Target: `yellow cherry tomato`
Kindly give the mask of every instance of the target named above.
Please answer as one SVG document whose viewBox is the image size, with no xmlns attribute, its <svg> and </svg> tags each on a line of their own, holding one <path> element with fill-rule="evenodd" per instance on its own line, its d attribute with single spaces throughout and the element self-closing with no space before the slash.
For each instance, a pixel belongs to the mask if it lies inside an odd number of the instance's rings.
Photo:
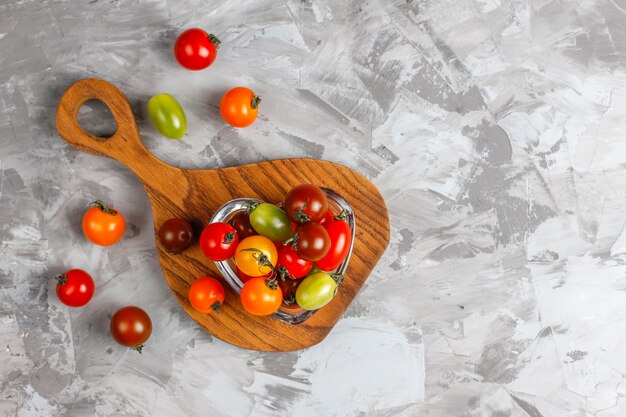
<svg viewBox="0 0 626 417">
<path fill-rule="evenodd" d="M 264 236 L 257 235 L 245 238 L 239 244 L 236 249 L 235 262 L 239 270 L 245 274 L 252 277 L 258 277 L 266 275 L 270 273 L 277 260 L 277 250 L 273 242 Z"/>
</svg>

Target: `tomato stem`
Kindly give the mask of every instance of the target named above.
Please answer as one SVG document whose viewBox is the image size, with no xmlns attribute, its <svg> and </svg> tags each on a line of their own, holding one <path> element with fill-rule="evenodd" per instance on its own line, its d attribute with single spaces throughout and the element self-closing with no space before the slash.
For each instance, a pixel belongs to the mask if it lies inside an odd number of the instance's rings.
<svg viewBox="0 0 626 417">
<path fill-rule="evenodd" d="M 252 109 L 257 109 L 260 102 L 262 101 L 260 97 L 256 95 L 253 94 L 251 104 Z"/>
<path fill-rule="evenodd" d="M 330 274 L 331 278 L 338 284 L 336 285 L 341 285 L 344 281 L 345 280 L 345 276 L 343 274 L 337 273 L 332 273 L 334 274 Z"/>
<path fill-rule="evenodd" d="M 107 214 L 113 215 L 117 215 L 118 212 L 102 201 L 98 199 L 99 200 L 96 200 L 89 205 L 92 207 L 96 207 L 102 211 Z"/>
<path fill-rule="evenodd" d="M 279 276 L 282 281 L 285 281 L 286 278 L 294 279 L 296 278 L 293 278 L 287 268 L 282 265 L 281 265 L 277 267 Z"/>
<path fill-rule="evenodd" d="M 273 290 L 276 290 L 278 286 L 278 282 L 277 282 L 276 278 L 270 277 L 272 278 L 266 279 L 266 283 L 269 288 Z"/>
<path fill-rule="evenodd" d="M 214 44 L 216 48 L 220 48 L 219 47 L 222 42 L 214 35 L 209 33 L 208 38 L 210 41 L 210 42 Z"/>
<path fill-rule="evenodd" d="M 236 232 L 234 231 L 233 232 L 229 232 L 225 235 L 224 242 L 222 243 L 226 244 L 230 244 L 234 239 Z"/>
<path fill-rule="evenodd" d="M 257 208 L 260 203 L 256 202 L 252 203 L 246 204 L 243 206 L 248 214 L 249 214 Z"/>
<path fill-rule="evenodd" d="M 295 251 L 299 238 L 299 235 L 296 233 L 290 238 L 286 240 L 283 244 L 288 245 L 290 244 Z"/>
<path fill-rule="evenodd" d="M 283 300 L 284 304 L 287 305 L 295 304 L 296 302 L 295 294 L 291 294 L 288 298 Z"/>
<path fill-rule="evenodd" d="M 136 351 L 140 353 L 141 355 L 143 352 L 143 348 L 146 346 L 142 344 L 137 346 L 131 348 L 131 349 Z"/>
<path fill-rule="evenodd" d="M 246 251 L 257 252 L 252 255 L 257 262 L 257 263 L 259 267 L 259 271 L 262 272 L 261 269 L 264 266 L 271 268 L 273 274 L 274 268 L 274 267 L 265 254 L 260 249 L 254 248 L 245 248 L 247 249 L 242 249 L 242 251 Z"/>
<path fill-rule="evenodd" d="M 65 285 L 67 281 L 67 277 L 66 273 L 64 273 L 54 278 L 58 281 L 58 283 L 61 285 Z"/>
<path fill-rule="evenodd" d="M 215 301 L 210 307 L 212 310 L 218 313 L 221 313 L 221 305 L 220 301 Z"/>
<path fill-rule="evenodd" d="M 337 220 L 341 220 L 345 221 L 346 220 L 346 216 L 347 214 L 345 209 L 338 214 L 334 216 L 334 219 Z"/>
<path fill-rule="evenodd" d="M 311 220 L 311 217 L 302 211 L 308 206 L 308 202 L 309 201 L 305 202 L 303 206 L 301 207 L 296 211 L 294 211 L 294 215 L 297 221 L 302 224 L 307 222 Z"/>
</svg>

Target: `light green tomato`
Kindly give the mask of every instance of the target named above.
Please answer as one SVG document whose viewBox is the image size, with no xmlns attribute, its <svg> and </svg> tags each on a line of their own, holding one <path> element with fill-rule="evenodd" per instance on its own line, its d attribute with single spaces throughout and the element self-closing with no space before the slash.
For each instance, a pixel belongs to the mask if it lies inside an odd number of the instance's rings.
<svg viewBox="0 0 626 417">
<path fill-rule="evenodd" d="M 296 291 L 296 302 L 303 310 L 316 310 L 324 306 L 331 301 L 337 291 L 338 286 L 334 279 L 327 273 L 323 272 L 319 272 L 310 275 L 303 279 L 302 283 L 298 287 Z"/>
<path fill-rule="evenodd" d="M 276 205 L 265 203 L 261 203 L 252 210 L 249 216 L 250 223 L 257 233 L 268 238 L 274 242 L 283 242 L 290 238 L 292 233 L 291 222 L 286 213 Z"/>
<path fill-rule="evenodd" d="M 183 137 L 186 131 L 187 125 L 186 117 L 182 108 L 176 99 L 172 96 L 168 94 L 160 94 L 152 97 L 148 103 L 148 110 L 153 124 L 158 131 L 163 135 L 172 139 L 179 139 Z"/>
</svg>

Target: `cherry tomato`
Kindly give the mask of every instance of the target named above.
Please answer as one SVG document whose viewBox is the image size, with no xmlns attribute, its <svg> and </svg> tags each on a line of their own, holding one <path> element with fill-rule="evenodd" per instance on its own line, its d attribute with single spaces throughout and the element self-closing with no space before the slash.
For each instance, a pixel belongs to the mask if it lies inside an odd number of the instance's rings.
<svg viewBox="0 0 626 417">
<path fill-rule="evenodd" d="M 324 216 L 320 221 L 319 223 L 322 224 L 326 224 L 324 223 L 330 222 L 334 220 L 334 214 L 330 208 L 329 208 Z"/>
<path fill-rule="evenodd" d="M 187 123 L 185 114 L 182 108 L 176 99 L 172 96 L 168 94 L 160 94 L 152 97 L 148 103 L 148 111 L 152 122 L 155 128 L 163 135 L 172 139 L 181 139 L 185 134 L 187 127 Z"/>
<path fill-rule="evenodd" d="M 338 284 L 342 283 L 343 277 L 340 275 L 331 275 L 324 272 L 320 272 L 307 276 L 300 284 L 296 291 L 296 301 L 301 308 L 307 310 L 316 310 L 329 303 L 337 292 Z"/>
<path fill-rule="evenodd" d="M 158 234 L 159 240 L 162 246 L 167 250 L 174 253 L 183 251 L 190 246 L 193 240 L 193 229 L 190 223 L 183 219 L 173 218 L 164 222 L 159 229 Z"/>
<path fill-rule="evenodd" d="M 57 296 L 62 303 L 71 307 L 79 307 L 88 303 L 94 294 L 95 286 L 93 279 L 87 272 L 79 269 L 72 269 L 57 277 L 56 292 Z"/>
<path fill-rule="evenodd" d="M 192 70 L 198 70 L 205 69 L 213 63 L 217 55 L 217 50 L 221 42 L 218 38 L 199 28 L 193 28 L 185 31 L 177 38 L 174 48 L 174 52 L 176 59 L 182 67 Z"/>
<path fill-rule="evenodd" d="M 316 262 L 327 254 L 330 248 L 330 238 L 328 233 L 322 225 L 315 223 L 306 223 L 299 228 L 293 239 L 294 241 L 292 244 L 298 255 L 304 260 L 312 262 Z"/>
<path fill-rule="evenodd" d="M 282 275 L 288 275 L 289 278 L 297 279 L 302 278 L 308 274 L 314 264 L 299 257 L 291 245 L 281 244 L 277 246 L 278 257 L 275 265 L 280 274 L 283 270 L 287 270 L 287 274 L 282 273 Z"/>
<path fill-rule="evenodd" d="M 122 237 L 125 231 L 126 223 L 123 215 L 100 200 L 96 200 L 91 205 L 84 215 L 82 221 L 82 228 L 85 235 L 91 242 L 101 246 L 109 246 L 118 242 Z"/>
<path fill-rule="evenodd" d="M 278 284 L 282 292 L 283 300 L 282 307 L 289 309 L 295 309 L 299 308 L 295 296 L 296 291 L 302 280 L 296 280 L 285 278 L 284 279 L 278 278 Z"/>
<path fill-rule="evenodd" d="M 260 97 L 256 96 L 252 90 L 244 87 L 237 87 L 228 91 L 222 98 L 220 105 L 220 112 L 225 122 L 235 127 L 241 128 L 251 125 L 256 119 L 258 112 L 258 106 L 261 100 Z"/>
<path fill-rule="evenodd" d="M 235 253 L 236 248 L 239 243 L 239 238 L 236 231 L 229 223 L 217 222 L 207 225 L 202 232 L 199 240 L 202 251 L 207 257 L 215 261 L 223 261 L 232 257 Z"/>
<path fill-rule="evenodd" d="M 274 244 L 266 237 L 257 235 L 248 237 L 240 242 L 236 249 L 235 258 L 235 262 L 238 269 L 246 275 L 253 277 L 260 277 L 272 273 L 275 264 L 277 259 L 277 250 Z"/>
<path fill-rule="evenodd" d="M 290 220 L 285 212 L 277 206 L 269 203 L 261 203 L 259 204 L 253 204 L 249 206 L 250 214 L 249 213 L 250 222 L 256 232 L 261 235 L 266 237 L 275 242 L 283 242 L 291 237 L 292 233 Z"/>
<path fill-rule="evenodd" d="M 292 189 L 287 195 L 285 201 L 285 210 L 290 218 L 294 221 L 301 224 L 309 221 L 318 222 L 324 217 L 328 209 L 327 194 L 320 188 L 311 184 L 302 184 Z"/>
<path fill-rule="evenodd" d="M 244 283 L 253 278 L 257 278 L 258 277 L 253 277 L 245 274 L 238 269 L 240 268 L 234 268 L 236 269 L 236 273 L 240 280 Z M 267 274 L 260 277 L 266 278 L 270 277 L 272 274 L 272 272 L 271 272 Z"/>
<path fill-rule="evenodd" d="M 250 217 L 248 213 L 244 211 L 240 211 L 234 215 L 230 222 L 237 232 L 238 236 L 242 240 L 249 236 L 256 235 L 257 233 L 252 226 L 250 222 Z"/>
<path fill-rule="evenodd" d="M 219 312 L 223 303 L 225 296 L 224 288 L 218 280 L 212 277 L 203 277 L 194 281 L 189 290 L 189 298 L 190 302 L 195 309 L 203 313 L 207 313 L 211 314 L 215 311 Z"/>
<path fill-rule="evenodd" d="M 351 239 L 351 229 L 346 221 L 339 218 L 323 224 L 323 226 L 329 234 L 330 240 L 330 247 L 327 254 L 316 262 L 316 266 L 323 271 L 334 271 L 346 258 L 350 249 Z"/>
<path fill-rule="evenodd" d="M 240 295 L 242 304 L 246 311 L 254 315 L 265 316 L 272 314 L 279 309 L 282 302 L 282 292 L 275 279 L 271 280 L 266 280 L 266 278 L 253 278 L 246 282 L 243 287 Z"/>
<path fill-rule="evenodd" d="M 110 328 L 113 338 L 120 344 L 135 349 L 141 353 L 145 343 L 152 333 L 152 323 L 150 317 L 145 311 L 138 307 L 132 306 L 128 306 L 122 308 L 115 313 L 111 320 Z"/>
</svg>

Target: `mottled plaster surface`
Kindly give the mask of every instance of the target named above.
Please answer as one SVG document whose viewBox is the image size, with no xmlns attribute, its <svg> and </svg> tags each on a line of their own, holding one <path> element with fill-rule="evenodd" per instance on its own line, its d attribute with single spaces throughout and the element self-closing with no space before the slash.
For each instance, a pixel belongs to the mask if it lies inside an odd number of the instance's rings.
<svg viewBox="0 0 626 417">
<path fill-rule="evenodd" d="M 262 0 L 4 1 L 0 10 L 0 415 L 24 417 L 71 416 L 305 416 L 620 417 L 626 415 L 626 141 L 626 3 L 622 0 L 537 0 L 277 1 Z M 335 161 L 361 171 L 375 182 L 387 200 L 392 227 L 390 247 L 343 319 L 322 344 L 296 353 L 263 353 L 238 349 L 209 336 L 184 314 L 165 284 L 156 258 L 149 202 L 136 178 L 117 162 L 77 152 L 56 136 L 54 112 L 60 95 L 71 82 L 92 75 L 117 83 L 132 102 L 146 146 L 165 162 L 187 168 L 213 168 L 284 157 L 313 157 Z M 80 233 L 80 217 L 87 203 L 97 197 L 111 202 L 125 214 L 130 227 L 121 243 L 109 248 L 93 247 Z M 205 27 L 223 40 L 217 61 L 208 71 L 193 73 L 180 69 L 172 58 L 171 47 L 182 27 Z M 108 318 L 120 305 L 139 304 L 151 314 L 156 328 L 143 356 L 117 346 L 108 335 Z M 188 114 L 189 130 L 183 141 L 171 141 L 158 135 L 145 115 L 147 98 L 162 91 L 176 95 Z M 258 122 L 240 131 L 223 125 L 217 107 L 221 93 L 235 85 L 248 85 L 264 97 Z M 98 292 L 87 307 L 69 310 L 58 302 L 51 277 L 71 267 L 82 267 L 94 275 Z M 83 119 L 96 133 L 111 130 L 96 107 L 84 107 Z"/>
</svg>

